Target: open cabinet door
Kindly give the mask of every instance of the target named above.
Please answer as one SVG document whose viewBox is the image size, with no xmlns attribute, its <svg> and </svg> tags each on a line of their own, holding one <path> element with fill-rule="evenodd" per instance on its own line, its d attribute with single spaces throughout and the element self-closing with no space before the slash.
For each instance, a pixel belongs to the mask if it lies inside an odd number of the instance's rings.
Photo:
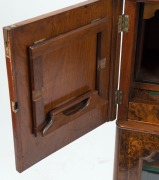
<svg viewBox="0 0 159 180">
<path fill-rule="evenodd" d="M 4 36 L 6 56 L 9 84 L 15 147 L 16 164 L 18 172 L 21 172 L 42 159 L 83 135 L 107 121 L 111 120 L 110 112 L 112 108 L 109 108 L 112 103 L 110 90 L 112 89 L 113 85 L 110 87 L 113 69 L 110 64 L 111 39 L 112 11 L 112 0 L 105 0 L 85 2 L 59 11 L 54 12 L 26 21 L 9 26 L 4 28 Z"/>
</svg>

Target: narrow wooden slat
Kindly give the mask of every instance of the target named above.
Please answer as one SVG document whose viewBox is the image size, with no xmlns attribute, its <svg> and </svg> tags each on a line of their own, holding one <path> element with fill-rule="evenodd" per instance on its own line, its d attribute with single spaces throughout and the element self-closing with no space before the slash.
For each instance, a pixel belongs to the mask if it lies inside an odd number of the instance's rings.
<svg viewBox="0 0 159 180">
<path fill-rule="evenodd" d="M 142 82 L 134 82 L 133 87 L 135 88 L 148 90 L 159 91 L 159 85 L 155 84 L 146 83 Z"/>
<path fill-rule="evenodd" d="M 69 32 L 51 39 L 45 40 L 39 43 L 37 43 L 29 47 L 32 49 L 33 53 L 33 58 L 36 58 L 37 56 L 41 56 L 45 54 L 45 53 L 49 54 L 48 53 L 52 52 L 52 48 L 54 50 L 64 47 L 62 46 L 65 46 L 73 41 L 77 40 L 78 39 L 85 38 L 90 35 L 93 34 L 95 34 L 104 30 L 105 28 L 106 30 L 106 25 L 108 21 L 109 20 L 105 18 L 103 19 L 96 21 L 98 22 L 90 23 L 90 24 Z"/>
<path fill-rule="evenodd" d="M 118 115 L 118 119 L 127 120 L 128 108 L 129 96 L 130 90 L 132 86 L 134 72 L 135 54 L 136 43 L 137 33 L 137 23 L 136 19 L 138 15 L 138 6 L 136 2 L 131 0 L 127 0 L 126 2 L 125 9 L 125 14 L 128 14 L 130 19 L 129 26 L 129 32 L 123 34 L 123 39 L 122 54 L 122 58 L 120 76 L 120 90 L 122 90 L 124 95 L 123 96 L 123 101 L 121 105 L 119 105 Z"/>
<path fill-rule="evenodd" d="M 42 125 L 45 119 L 44 118 L 44 107 L 43 90 L 43 66 L 42 59 L 40 57 L 36 58 L 33 59 L 32 54 L 32 52 L 30 52 L 30 56 L 31 56 L 30 60 L 31 70 L 31 75 L 32 93 L 32 99 L 33 105 L 32 103 L 33 109 L 33 126 L 34 124 L 33 130 L 36 136 L 37 136 L 38 128 L 39 127 Z"/>
</svg>

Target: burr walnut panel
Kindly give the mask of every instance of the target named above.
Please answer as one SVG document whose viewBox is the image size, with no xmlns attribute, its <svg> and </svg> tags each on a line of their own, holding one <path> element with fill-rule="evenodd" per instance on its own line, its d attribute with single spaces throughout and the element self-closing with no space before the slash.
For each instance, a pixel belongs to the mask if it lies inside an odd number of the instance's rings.
<svg viewBox="0 0 159 180">
<path fill-rule="evenodd" d="M 116 165 L 118 166 L 118 172 L 116 175 L 116 179 L 121 180 L 141 180 L 141 172 L 142 174 L 141 168 L 140 159 L 147 156 L 151 155 L 152 152 L 158 150 L 159 148 L 159 135 L 155 134 L 140 132 L 139 130 L 137 131 L 130 128 L 131 129 L 122 129 L 118 128 L 117 130 L 118 140 L 118 146 L 119 146 L 116 153 L 117 153 L 118 160 Z"/>
</svg>

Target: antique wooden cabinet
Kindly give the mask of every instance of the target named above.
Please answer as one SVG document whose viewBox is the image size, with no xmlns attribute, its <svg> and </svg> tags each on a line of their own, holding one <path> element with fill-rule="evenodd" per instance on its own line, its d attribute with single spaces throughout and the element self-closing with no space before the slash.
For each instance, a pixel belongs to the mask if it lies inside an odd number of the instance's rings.
<svg viewBox="0 0 159 180">
<path fill-rule="evenodd" d="M 15 147 L 15 153 L 17 170 L 21 172 L 52 153 L 95 128 L 106 122 L 117 119 L 116 148 L 114 168 L 114 180 L 138 180 L 142 178 L 142 168 L 143 162 L 147 160 L 147 156 L 158 157 L 159 143 L 159 64 L 159 0 L 91 0 L 74 6 L 9 26 L 4 28 L 4 38 L 10 95 Z"/>
</svg>

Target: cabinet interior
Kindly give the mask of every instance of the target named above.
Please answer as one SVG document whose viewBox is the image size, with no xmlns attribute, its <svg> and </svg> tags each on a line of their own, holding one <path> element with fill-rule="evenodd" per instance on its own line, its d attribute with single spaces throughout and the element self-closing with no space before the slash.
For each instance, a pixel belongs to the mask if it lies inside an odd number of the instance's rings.
<svg viewBox="0 0 159 180">
<path fill-rule="evenodd" d="M 159 125 L 159 81 L 159 34 L 159 3 L 138 3 L 138 22 L 136 22 L 137 26 L 137 33 L 135 59 L 134 73 L 133 84 L 134 85 L 131 92 L 128 108 L 128 119 L 142 122 L 146 123 L 157 124 Z"/>
<path fill-rule="evenodd" d="M 137 44 L 136 53 L 136 57 L 135 76 L 135 80 L 141 82 L 152 83 L 159 84 L 159 33 L 159 3 L 140 3 L 139 8 L 139 12 L 138 31 Z"/>
</svg>

